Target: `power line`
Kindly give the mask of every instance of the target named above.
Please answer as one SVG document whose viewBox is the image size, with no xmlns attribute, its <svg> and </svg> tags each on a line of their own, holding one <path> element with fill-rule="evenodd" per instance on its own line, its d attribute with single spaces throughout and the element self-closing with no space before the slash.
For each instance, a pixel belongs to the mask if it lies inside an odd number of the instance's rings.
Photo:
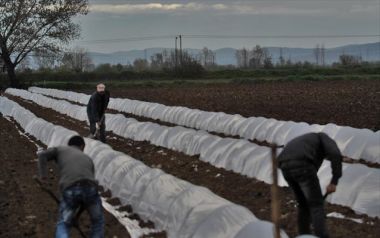
<svg viewBox="0 0 380 238">
<path fill-rule="evenodd" d="M 182 35 L 185 36 L 183 37 L 196 39 L 207 38 L 232 39 L 255 38 L 363 38 L 380 37 L 380 34 L 348 34 L 346 35 Z"/>
<path fill-rule="evenodd" d="M 190 39 L 246 39 L 269 38 L 284 39 L 289 38 L 287 39 L 308 38 L 367 38 L 380 37 L 380 34 L 345 34 L 337 35 L 339 34 L 316 35 L 200 35 L 202 34 L 196 35 L 192 35 L 182 35 L 182 37 Z M 93 44 L 112 43 L 132 42 L 137 41 L 148 41 L 162 39 L 173 39 L 178 35 L 162 35 L 160 36 L 152 36 L 132 37 L 126 38 L 106 39 L 92 40 L 76 41 L 79 43 Z"/>
<path fill-rule="evenodd" d="M 135 37 L 124 38 L 112 39 L 106 39 L 94 40 L 90 40 L 78 41 L 78 43 L 86 43 L 90 44 L 105 43 L 114 43 L 123 42 L 142 41 L 146 41 L 160 39 L 171 39 L 175 37 L 175 35 L 165 35 L 163 36 L 153 36 Z"/>
</svg>

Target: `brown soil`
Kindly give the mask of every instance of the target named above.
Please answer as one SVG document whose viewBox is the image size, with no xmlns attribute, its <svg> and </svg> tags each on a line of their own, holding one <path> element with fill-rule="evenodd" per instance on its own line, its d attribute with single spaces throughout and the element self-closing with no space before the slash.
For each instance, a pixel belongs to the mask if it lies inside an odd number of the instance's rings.
<svg viewBox="0 0 380 238">
<path fill-rule="evenodd" d="M 109 134 L 108 143 L 116 150 L 124 152 L 133 157 L 142 161 L 149 166 L 161 168 L 166 172 L 180 178 L 188 181 L 196 185 L 205 186 L 217 194 L 233 202 L 244 206 L 251 210 L 260 219 L 270 220 L 270 205 L 271 201 L 270 190 L 270 186 L 260 181 L 225 170 L 216 168 L 207 163 L 200 161 L 197 156 L 189 156 L 163 148 L 152 145 L 146 142 L 139 142 L 133 141 Z M 364 218 L 365 224 L 359 224 L 351 221 L 333 218 L 328 218 L 328 223 L 333 237 L 376 237 L 380 232 L 380 223 L 379 219 L 370 218 L 364 215 L 356 215 L 351 209 L 344 207 L 335 205 L 327 204 L 326 207 L 327 212 L 339 212 L 349 217 L 356 218 Z M 10 97 L 40 117 L 55 124 L 60 125 L 78 132 L 82 135 L 88 135 L 87 125 L 83 122 L 78 122 L 49 109 L 43 108 L 33 103 Z M 291 236 L 295 236 L 296 232 L 296 212 L 293 194 L 288 188 L 280 188 L 280 195 L 282 200 L 281 213 L 281 227 Z"/>
</svg>

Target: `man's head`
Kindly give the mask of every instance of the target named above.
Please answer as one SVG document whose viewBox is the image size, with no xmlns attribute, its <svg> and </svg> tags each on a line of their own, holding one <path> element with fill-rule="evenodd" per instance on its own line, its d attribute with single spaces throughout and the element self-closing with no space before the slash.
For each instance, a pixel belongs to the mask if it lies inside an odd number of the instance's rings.
<svg viewBox="0 0 380 238">
<path fill-rule="evenodd" d="M 97 86 L 97 93 L 102 94 L 106 93 L 105 92 L 105 85 L 103 83 L 99 83 Z"/>
<path fill-rule="evenodd" d="M 83 151 L 85 146 L 85 142 L 83 138 L 80 136 L 76 135 L 76 136 L 71 137 L 68 142 L 68 146 L 74 146 L 78 148 Z"/>
</svg>

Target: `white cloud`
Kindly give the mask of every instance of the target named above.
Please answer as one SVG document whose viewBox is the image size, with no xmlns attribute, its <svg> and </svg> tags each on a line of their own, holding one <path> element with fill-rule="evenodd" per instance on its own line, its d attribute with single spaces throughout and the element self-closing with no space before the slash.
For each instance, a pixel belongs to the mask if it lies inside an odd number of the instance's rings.
<svg viewBox="0 0 380 238">
<path fill-rule="evenodd" d="M 212 7 L 213 9 L 218 10 L 228 10 L 228 6 L 224 4 L 213 4 Z"/>
<path fill-rule="evenodd" d="M 128 13 L 139 12 L 159 10 L 160 11 L 173 11 L 183 7 L 183 4 L 169 4 L 153 3 L 149 3 L 147 4 L 96 4 L 90 5 L 90 10 L 93 12 L 115 13 Z"/>
<path fill-rule="evenodd" d="M 258 2 L 250 2 L 221 3 L 207 4 L 206 1 L 202 3 L 196 2 L 185 3 L 181 2 L 177 3 L 147 3 L 135 4 L 131 3 L 119 4 L 91 4 L 89 9 L 93 12 L 114 13 L 118 14 L 159 13 L 185 13 L 206 11 L 210 13 L 221 14 L 246 15 L 319 15 L 334 14 L 342 12 L 342 9 L 336 5 L 332 7 L 329 7 L 323 4 L 318 6 L 311 3 L 302 2 L 266 2 L 262 1 Z M 356 13 L 361 13 L 370 12 L 376 10 L 376 7 L 364 6 L 361 4 L 351 5 L 351 8 L 346 8 L 349 12 Z"/>
</svg>

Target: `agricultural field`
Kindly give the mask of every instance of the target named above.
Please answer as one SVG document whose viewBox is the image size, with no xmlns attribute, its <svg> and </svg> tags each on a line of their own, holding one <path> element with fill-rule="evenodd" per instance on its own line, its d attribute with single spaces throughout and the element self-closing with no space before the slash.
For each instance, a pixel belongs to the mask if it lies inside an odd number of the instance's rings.
<svg viewBox="0 0 380 238">
<path fill-rule="evenodd" d="M 380 129 L 380 80 L 334 80 L 330 81 L 296 81 L 241 84 L 216 84 L 188 86 L 143 88 L 133 87 L 111 89 L 112 97 L 127 97 L 131 99 L 160 103 L 173 106 L 183 106 L 208 111 L 224 112 L 230 114 L 239 114 L 246 117 L 259 116 L 281 120 L 323 124 L 334 123 L 340 125 L 358 128 L 367 128 L 376 131 Z M 90 93 L 94 89 L 82 90 L 82 92 Z"/>
<path fill-rule="evenodd" d="M 90 147 L 87 153 L 94 155 L 105 205 L 111 212 L 106 211 L 106 237 L 137 237 L 145 233 L 150 237 L 177 237 L 173 234 L 205 234 L 232 234 L 236 237 L 245 237 L 252 224 L 260 224 L 262 231 L 271 232 L 267 222 L 271 220 L 271 184 L 269 143 L 284 144 L 289 138 L 281 134 L 280 127 L 289 126 L 289 136 L 315 130 L 324 130 L 327 134 L 332 127 L 336 132 L 336 139 L 345 157 L 345 168 L 339 190 L 326 201 L 327 222 L 332 237 L 376 237 L 380 232 L 380 212 L 379 181 L 380 155 L 376 154 L 380 145 L 380 80 L 342 80 L 338 81 L 317 81 L 273 82 L 249 84 L 208 84 L 199 86 L 110 88 L 111 97 L 144 101 L 140 104 L 133 101 L 111 101 L 107 117 L 107 140 L 112 149 L 128 156 L 119 162 L 118 158 L 110 159 L 115 152 L 104 153 L 98 148 L 111 149 L 89 139 Z M 0 217 L 5 221 L 0 224 L 0 237 L 51 237 L 57 212 L 55 203 L 37 187 L 31 178 L 37 173 L 36 150 L 58 142 L 52 135 L 63 137 L 75 132 L 88 137 L 88 126 L 86 120 L 85 103 L 93 89 L 48 90 L 41 88 L 30 88 L 29 91 L 10 89 L 2 93 L 0 100 L 1 111 L 0 137 L 2 164 L 0 171 Z M 281 228 L 290 238 L 296 235 L 296 210 L 293 194 L 280 179 L 281 216 L 280 221 Z M 150 174 L 159 173 L 160 180 L 155 183 L 152 178 L 143 192 L 117 172 L 117 168 L 125 166 L 125 178 L 134 179 L 132 166 L 127 163 L 137 163 L 136 167 Z M 227 220 L 222 231 L 207 231 L 207 225 L 220 225 L 219 216 Z M 44 133 L 54 126 L 49 123 L 69 129 L 60 135 Z M 56 188 L 57 178 L 55 168 L 52 166 L 50 180 L 52 190 Z M 80 221 L 84 231 L 88 230 L 89 219 L 85 217 Z M 28 117 L 44 119 L 33 127 Z M 226 123 L 230 118 L 242 120 L 242 124 Z M 180 106 L 199 110 L 193 111 L 181 108 L 177 110 L 169 106 Z M 322 166 L 320 176 L 327 175 L 327 166 Z M 243 124 L 244 118 L 251 118 L 252 124 Z M 182 208 L 177 205 L 176 197 L 184 203 Z M 222 118 L 229 114 L 240 114 L 241 116 Z M 123 214 L 117 223 L 117 212 Z M 354 180 L 360 180 L 363 184 L 355 185 Z M 161 103 L 168 107 L 144 102 Z M 346 135 L 358 132 L 358 137 Z M 207 112 L 225 112 L 218 115 Z M 167 208 L 167 201 L 172 201 L 171 206 Z M 323 185 L 328 178 L 321 178 Z M 197 195 L 203 198 L 195 201 Z M 144 201 L 144 206 L 136 200 Z M 223 210 L 224 205 L 231 210 Z M 137 184 L 143 183 L 136 178 Z M 194 225 L 194 230 L 187 230 Z M 202 117 L 204 111 L 208 116 Z M 134 190 L 138 195 L 132 196 Z M 213 119 L 221 123 L 213 123 Z M 193 195 L 187 191 L 195 191 Z M 331 123 L 336 125 L 323 126 Z"/>
</svg>

